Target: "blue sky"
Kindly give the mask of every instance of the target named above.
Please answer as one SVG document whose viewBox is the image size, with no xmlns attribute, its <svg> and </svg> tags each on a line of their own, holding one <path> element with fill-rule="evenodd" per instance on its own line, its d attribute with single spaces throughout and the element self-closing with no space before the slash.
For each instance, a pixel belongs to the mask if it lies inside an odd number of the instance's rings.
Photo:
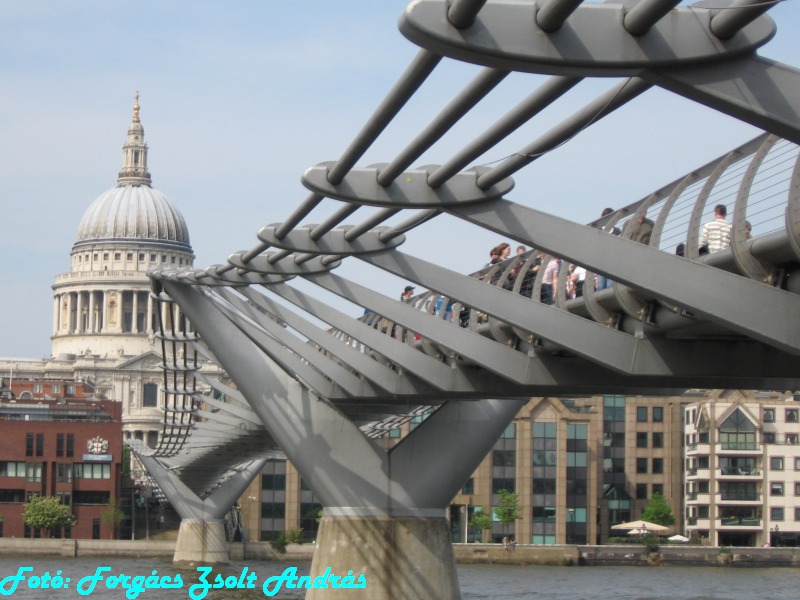
<svg viewBox="0 0 800 600">
<path fill-rule="evenodd" d="M 115 184 L 135 90 L 139 90 L 153 183 L 180 209 L 188 224 L 199 267 L 221 262 L 232 252 L 252 246 L 259 226 L 284 220 L 307 193 L 299 182 L 304 169 L 319 162 L 337 159 L 418 50 L 395 27 L 407 2 L 397 0 L 188 2 L 140 2 L 3 0 L 0 9 L 0 204 L 4 229 L 0 244 L 5 283 L 0 318 L 0 356 L 40 357 L 49 355 L 52 312 L 51 286 L 57 274 L 69 271 L 69 253 L 82 214 L 95 198 Z M 653 90 L 518 174 L 510 198 L 582 222 L 595 218 L 603 207 L 629 203 L 758 134 L 756 129 L 665 92 Z M 360 163 L 388 162 L 449 97 L 473 77 L 475 67 L 448 62 Z M 410 234 L 405 250 L 465 273 L 485 264 L 489 249 L 501 239 L 437 220 Z M 418 164 L 442 163 L 463 143 L 539 84 L 541 77 L 515 74 L 447 141 L 434 147 Z M 614 82 L 601 79 L 573 91 L 554 110 L 510 138 L 507 147 L 480 161 L 494 162 L 533 139 L 554 119 L 572 112 Z M 800 4 L 790 0 L 770 12 L 779 24 L 777 35 L 760 54 L 792 64 L 800 64 Z M 347 275 L 364 278 L 396 297 L 403 283 L 361 274 L 357 265 L 348 266 Z"/>
</svg>

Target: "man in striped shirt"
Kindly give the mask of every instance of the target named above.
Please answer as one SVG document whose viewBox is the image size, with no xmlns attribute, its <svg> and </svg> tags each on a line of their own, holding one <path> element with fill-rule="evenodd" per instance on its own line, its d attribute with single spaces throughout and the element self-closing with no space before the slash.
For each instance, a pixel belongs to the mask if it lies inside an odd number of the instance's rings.
<svg viewBox="0 0 800 600">
<path fill-rule="evenodd" d="M 731 236 L 731 226 L 726 220 L 727 210 L 725 204 L 717 204 L 714 210 L 715 219 L 707 223 L 703 226 L 700 240 L 700 247 L 707 246 L 709 252 L 715 252 L 730 246 Z"/>
</svg>

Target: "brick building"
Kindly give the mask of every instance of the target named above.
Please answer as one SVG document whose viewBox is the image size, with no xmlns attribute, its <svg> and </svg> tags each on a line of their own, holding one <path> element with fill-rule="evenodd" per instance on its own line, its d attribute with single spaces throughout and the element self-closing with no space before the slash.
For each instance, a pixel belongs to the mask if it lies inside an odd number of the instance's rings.
<svg viewBox="0 0 800 600">
<path fill-rule="evenodd" d="M 0 382 L 0 513 L 0 536 L 5 537 L 39 537 L 44 533 L 27 527 L 23 520 L 24 503 L 33 495 L 61 497 L 63 502 L 70 505 L 77 522 L 73 528 L 64 532 L 67 537 L 86 539 L 109 539 L 114 535 L 113 527 L 102 522 L 101 514 L 113 499 L 119 499 L 121 491 L 122 437 L 121 403 L 96 397 L 93 385 L 87 381 L 64 380 L 14 380 L 4 377 Z M 49 532 L 57 538 L 61 532 Z"/>
</svg>

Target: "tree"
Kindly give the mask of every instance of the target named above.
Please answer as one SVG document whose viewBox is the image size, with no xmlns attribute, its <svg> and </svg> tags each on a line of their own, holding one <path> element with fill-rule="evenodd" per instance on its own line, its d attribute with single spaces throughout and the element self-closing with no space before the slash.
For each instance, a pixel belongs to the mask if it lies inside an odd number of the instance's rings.
<svg viewBox="0 0 800 600">
<path fill-rule="evenodd" d="M 477 507 L 471 519 L 469 520 L 468 525 L 471 529 L 479 529 L 482 533 L 481 538 L 485 540 L 485 531 L 492 529 L 492 521 L 484 507 Z"/>
<path fill-rule="evenodd" d="M 101 521 L 105 524 L 111 526 L 112 530 L 111 535 L 111 539 L 113 539 L 115 534 L 122 523 L 124 519 L 124 513 L 119 505 L 119 500 L 115 498 L 111 498 L 109 505 L 100 513 Z"/>
<path fill-rule="evenodd" d="M 49 534 L 55 529 L 61 530 L 61 537 L 63 537 L 63 527 L 72 527 L 76 521 L 68 505 L 63 504 L 60 497 L 48 496 L 50 497 L 43 497 L 38 496 L 32 496 L 28 502 L 24 504 L 23 513 L 23 519 L 26 525 L 32 528 L 44 529 Z"/>
<path fill-rule="evenodd" d="M 498 493 L 500 504 L 494 508 L 494 514 L 504 527 L 504 534 L 507 530 L 507 526 L 520 518 L 520 509 L 518 501 L 518 496 L 516 492 L 511 492 L 501 488 Z"/>
<path fill-rule="evenodd" d="M 655 492 L 641 514 L 641 519 L 647 521 L 660 525 L 666 526 L 670 526 L 675 523 L 675 519 L 669 506 L 661 493 Z"/>
</svg>

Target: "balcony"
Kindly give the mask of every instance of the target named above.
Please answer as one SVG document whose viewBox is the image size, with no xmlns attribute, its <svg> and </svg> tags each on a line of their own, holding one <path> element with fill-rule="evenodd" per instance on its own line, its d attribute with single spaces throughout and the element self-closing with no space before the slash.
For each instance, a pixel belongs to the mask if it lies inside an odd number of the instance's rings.
<svg viewBox="0 0 800 600">
<path fill-rule="evenodd" d="M 720 492 L 720 500 L 726 502 L 761 502 L 761 494 L 757 492 L 737 491 Z"/>
<path fill-rule="evenodd" d="M 745 452 L 749 453 L 754 452 L 760 452 L 760 444 L 757 442 L 720 442 L 720 450 L 723 452 Z"/>
<path fill-rule="evenodd" d="M 721 476 L 752 477 L 761 477 L 761 469 L 757 467 L 720 467 Z"/>
<path fill-rule="evenodd" d="M 761 519 L 757 517 L 734 517 L 724 518 L 724 517 L 720 519 L 720 527 L 753 527 L 757 528 L 761 527 Z"/>
</svg>

